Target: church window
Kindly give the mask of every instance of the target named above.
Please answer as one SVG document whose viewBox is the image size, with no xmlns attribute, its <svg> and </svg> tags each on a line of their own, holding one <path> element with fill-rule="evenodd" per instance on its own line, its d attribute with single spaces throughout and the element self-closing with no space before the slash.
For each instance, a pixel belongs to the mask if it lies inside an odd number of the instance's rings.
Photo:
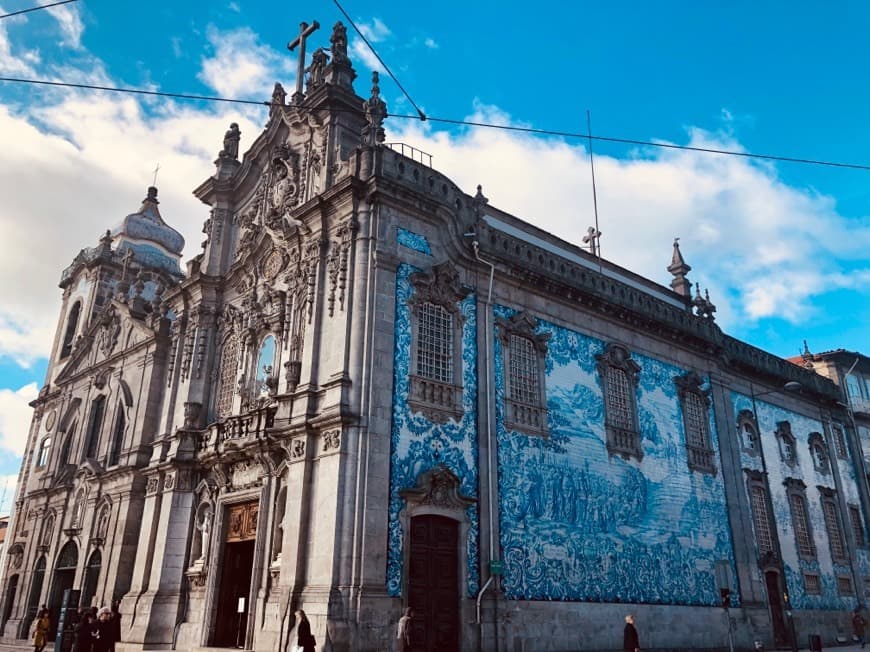
<svg viewBox="0 0 870 652">
<path fill-rule="evenodd" d="M 750 480 L 749 487 L 749 491 L 753 524 L 755 530 L 756 540 L 759 556 L 763 556 L 774 551 L 770 519 L 770 513 L 765 488 L 760 480 Z"/>
<path fill-rule="evenodd" d="M 92 401 L 90 415 L 84 458 L 95 458 L 98 450 L 100 434 L 102 426 L 105 408 L 105 403 L 106 399 L 105 395 L 101 395 Z"/>
<path fill-rule="evenodd" d="M 417 332 L 417 374 L 422 377 L 444 383 L 453 383 L 453 321 L 452 316 L 444 307 L 430 303 L 425 303 L 420 308 Z"/>
<path fill-rule="evenodd" d="M 503 354 L 503 366 L 505 382 L 505 427 L 509 430 L 514 430 L 533 435 L 546 435 L 548 431 L 545 384 L 545 372 L 547 345 L 550 333 L 536 333 L 538 320 L 524 311 L 507 319 L 499 318 L 497 323 Z"/>
<path fill-rule="evenodd" d="M 701 387 L 703 382 L 698 374 L 691 372 L 675 378 L 681 403 L 686 442 L 688 467 L 692 470 L 704 473 L 716 474 L 715 460 L 715 453 L 712 446 L 709 422 L 709 392 Z"/>
<path fill-rule="evenodd" d="M 47 465 L 48 461 L 51 444 L 51 437 L 45 437 L 41 442 L 39 451 L 37 459 L 37 467 L 43 467 Z"/>
<path fill-rule="evenodd" d="M 760 440 L 756 423 L 752 412 L 748 410 L 742 410 L 739 414 L 737 420 L 737 426 L 741 444 L 744 452 L 751 456 L 760 456 Z"/>
<path fill-rule="evenodd" d="M 216 404 L 217 419 L 224 419 L 232 413 L 233 402 L 236 386 L 236 378 L 238 366 L 239 350 L 239 342 L 238 337 L 234 332 L 224 341 L 221 362 L 220 373 Z"/>
<path fill-rule="evenodd" d="M 825 443 L 820 433 L 814 432 L 809 435 L 808 441 L 811 457 L 816 471 L 823 474 L 830 474 L 830 464 Z"/>
<path fill-rule="evenodd" d="M 838 593 L 841 595 L 853 595 L 854 591 L 852 586 L 852 582 L 850 577 L 845 575 L 837 575 L 837 583 Z"/>
<path fill-rule="evenodd" d="M 75 436 L 75 432 L 78 424 L 74 422 L 67 430 L 64 439 L 60 454 L 59 467 L 62 468 L 68 464 L 69 464 L 72 445 Z"/>
<path fill-rule="evenodd" d="M 449 263 L 433 267 L 432 271 L 412 273 L 408 279 L 415 290 L 409 300 L 411 309 L 411 342 L 408 404 L 412 411 L 420 413 L 433 423 L 445 423 L 450 419 L 458 421 L 464 416 L 462 378 L 462 333 L 465 320 L 459 303 L 471 292 L 460 284 L 458 273 Z"/>
<path fill-rule="evenodd" d="M 806 486 L 801 480 L 790 478 L 785 481 L 787 490 L 793 529 L 798 554 L 801 559 L 812 560 L 816 559 L 816 551 L 810 527 L 807 503 L 805 494 Z"/>
<path fill-rule="evenodd" d="M 859 506 L 855 505 L 849 505 L 848 507 L 850 518 L 851 526 L 854 534 L 856 546 L 861 547 L 866 546 L 866 538 L 860 510 Z"/>
<path fill-rule="evenodd" d="M 779 443 L 779 447 L 781 460 L 789 466 L 795 466 L 797 463 L 797 450 L 795 436 L 792 434 L 790 422 L 786 421 L 777 422 L 777 427 L 775 434 Z"/>
<path fill-rule="evenodd" d="M 832 439 L 837 457 L 841 459 L 847 459 L 847 450 L 843 428 L 837 424 L 831 424 Z"/>
<path fill-rule="evenodd" d="M 609 344 L 603 353 L 596 356 L 604 396 L 605 418 L 605 427 L 607 438 L 607 447 L 609 455 L 619 455 L 626 459 L 634 457 L 641 461 L 643 454 L 637 412 L 636 396 L 640 367 L 631 358 L 627 348 L 614 344 Z"/>
<path fill-rule="evenodd" d="M 122 403 L 119 403 L 117 410 L 111 445 L 108 460 L 108 466 L 113 466 L 118 464 L 120 460 L 121 449 L 123 445 L 124 432 L 126 427 L 126 420 L 124 407 Z"/>
<path fill-rule="evenodd" d="M 804 573 L 804 578 L 805 592 L 809 595 L 821 595 L 821 583 L 819 574 L 815 573 Z"/>
<path fill-rule="evenodd" d="M 841 563 L 845 564 L 848 560 L 847 552 L 841 526 L 836 492 L 829 488 L 819 487 L 821 498 L 821 505 L 832 558 L 835 563 Z"/>
<path fill-rule="evenodd" d="M 61 349 L 60 358 L 62 359 L 68 357 L 72 350 L 75 340 L 81 308 L 81 302 L 77 301 L 73 305 L 69 312 L 67 320 L 67 324 Z"/>
</svg>

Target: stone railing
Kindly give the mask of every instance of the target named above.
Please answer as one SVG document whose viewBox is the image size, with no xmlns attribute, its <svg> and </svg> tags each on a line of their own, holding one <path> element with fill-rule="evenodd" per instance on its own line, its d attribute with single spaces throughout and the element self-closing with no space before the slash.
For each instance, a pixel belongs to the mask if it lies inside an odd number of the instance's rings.
<svg viewBox="0 0 870 652">
<path fill-rule="evenodd" d="M 408 403 L 412 411 L 419 412 L 435 423 L 444 423 L 451 418 L 457 421 L 461 419 L 464 413 L 462 406 L 462 387 L 447 383 L 441 382 L 411 374 Z"/>
<path fill-rule="evenodd" d="M 607 450 L 610 455 L 619 455 L 626 459 L 634 457 L 641 461 L 643 457 L 643 453 L 640 443 L 640 436 L 638 432 L 623 428 L 610 425 L 606 425 L 607 441 Z"/>
<path fill-rule="evenodd" d="M 505 399 L 506 412 L 505 427 L 510 430 L 516 430 L 530 434 L 547 435 L 547 412 L 546 408 L 540 406 L 527 404 L 509 399 Z"/>
<path fill-rule="evenodd" d="M 688 463 L 689 468 L 695 470 L 706 473 L 716 474 L 715 459 L 715 455 L 714 451 L 708 448 L 690 445 L 687 445 Z"/>
<path fill-rule="evenodd" d="M 249 441 L 265 438 L 267 429 L 273 427 L 277 407 L 269 406 L 256 409 L 248 413 L 229 417 L 221 421 L 211 424 L 200 436 L 198 450 L 202 452 L 212 449 L 221 450 L 228 444 L 236 444 L 240 445 Z"/>
</svg>

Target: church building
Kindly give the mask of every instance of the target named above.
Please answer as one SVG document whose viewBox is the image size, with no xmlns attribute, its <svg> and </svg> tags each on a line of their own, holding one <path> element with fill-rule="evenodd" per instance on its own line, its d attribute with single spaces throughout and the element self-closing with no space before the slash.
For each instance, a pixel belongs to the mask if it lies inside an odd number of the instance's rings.
<svg viewBox="0 0 870 652">
<path fill-rule="evenodd" d="M 661 256 L 673 280 L 661 286 L 489 204 L 481 188 L 460 188 L 412 144 L 387 144 L 377 73 L 358 96 L 344 28 L 339 22 L 305 69 L 304 44 L 323 33 L 303 28 L 299 79 L 291 96 L 276 83 L 265 127 L 240 156 L 240 128 L 230 125 L 211 174 L 193 192 L 206 205 L 203 250 L 182 266 L 183 237 L 171 227 L 172 211 L 150 187 L 140 208 L 79 253 L 61 275 L 62 302 L 45 385 L 36 399 L 0 584 L 0 632 L 5 642 L 29 637 L 37 609 L 47 604 L 56 627 L 65 590 L 74 589 L 82 606 L 120 604 L 122 650 L 221 648 L 282 651 L 295 642 L 295 610 L 305 610 L 320 652 L 393 650 L 399 616 L 410 606 L 415 647 L 424 652 L 619 649 L 626 614 L 634 614 L 643 648 L 708 648 L 804 645 L 812 633 L 829 643 L 849 632 L 849 613 L 870 594 L 867 491 L 862 452 L 839 388 L 829 379 L 724 334 L 715 321 L 715 306 L 688 282 L 689 268 L 676 241 Z"/>
</svg>

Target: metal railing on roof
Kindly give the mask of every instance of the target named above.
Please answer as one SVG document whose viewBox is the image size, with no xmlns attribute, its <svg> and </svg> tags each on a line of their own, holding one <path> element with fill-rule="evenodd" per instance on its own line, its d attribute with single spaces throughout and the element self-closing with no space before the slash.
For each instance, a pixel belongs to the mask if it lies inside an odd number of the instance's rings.
<svg viewBox="0 0 870 652">
<path fill-rule="evenodd" d="M 402 155 L 414 161 L 431 168 L 432 166 L 432 155 L 407 144 L 398 142 L 392 143 L 384 143 L 385 146 Z"/>
</svg>

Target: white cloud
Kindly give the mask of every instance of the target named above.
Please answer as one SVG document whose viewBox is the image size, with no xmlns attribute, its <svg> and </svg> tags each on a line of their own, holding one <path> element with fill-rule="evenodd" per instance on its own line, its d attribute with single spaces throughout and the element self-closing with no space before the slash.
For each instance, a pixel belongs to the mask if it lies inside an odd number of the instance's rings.
<svg viewBox="0 0 870 652">
<path fill-rule="evenodd" d="M 17 52 L 13 51 L 12 44 L 9 37 L 8 28 L 16 24 L 26 23 L 27 19 L 23 16 L 17 16 L 0 21 L 0 73 L 7 75 L 34 75 L 34 66 L 40 63 L 40 55 L 38 50 L 22 50 Z"/>
<path fill-rule="evenodd" d="M 427 48 L 432 49 L 437 49 L 439 46 L 437 42 L 432 38 L 428 37 L 424 39 L 424 44 Z"/>
<path fill-rule="evenodd" d="M 867 293 L 870 268 L 865 261 L 870 242 L 870 224 L 838 215 L 834 200 L 810 190 L 788 186 L 778 178 L 774 167 L 735 157 L 710 155 L 685 151 L 647 148 L 629 158 L 595 157 L 597 189 L 603 256 L 666 286 L 672 278 L 664 269 L 670 261 L 672 237 L 680 236 L 683 254 L 694 268 L 689 277 L 710 288 L 711 298 L 719 307 L 719 321 L 726 329 L 741 320 L 781 317 L 796 323 L 813 315 L 813 298 L 837 287 Z M 405 142 L 433 154 L 436 169 L 446 172 L 469 193 L 480 183 L 492 204 L 576 244 L 594 220 L 588 154 L 583 143 L 487 129 L 475 129 L 452 135 L 415 123 L 392 123 L 389 139 Z M 690 128 L 688 145 L 721 149 L 740 149 L 730 135 Z M 478 105 L 470 120 L 503 124 L 511 118 L 495 108 Z M 843 261 L 857 261 L 860 269 L 847 274 Z"/>
<path fill-rule="evenodd" d="M 27 404 L 38 396 L 38 385 L 34 382 L 21 387 L 17 390 L 8 389 L 0 389 L 0 448 L 19 456 L 23 454 L 25 448 L 33 414 L 33 410 Z"/>
<path fill-rule="evenodd" d="M 237 2 L 230 2 L 228 5 L 228 9 L 229 9 L 234 12 L 239 13 L 241 12 L 241 8 Z"/>
<path fill-rule="evenodd" d="M 350 44 L 350 56 L 356 63 L 357 70 L 386 72 L 375 55 L 361 38 L 353 38 Z M 386 41 L 392 34 L 391 30 L 376 16 L 370 23 L 358 22 L 359 29 L 369 42 L 373 44 Z"/>
<path fill-rule="evenodd" d="M 18 474 L 8 474 L 6 475 L 0 475 L 0 516 L 6 516 L 10 514 L 15 496 Z"/>
<path fill-rule="evenodd" d="M 202 58 L 202 69 L 197 78 L 222 95 L 231 98 L 247 99 L 258 97 L 269 98 L 278 73 L 282 78 L 285 88 L 290 88 L 290 80 L 295 85 L 295 75 L 288 79 L 293 70 L 294 62 L 290 53 L 280 53 L 259 42 L 258 36 L 248 27 L 223 31 L 209 25 L 206 36 L 214 55 Z"/>
<path fill-rule="evenodd" d="M 75 5 L 69 4 L 45 8 L 45 11 L 49 14 L 58 22 L 63 38 L 61 44 L 77 50 L 82 49 L 81 38 L 84 31 L 84 25 L 80 15 L 79 8 Z M 54 0 L 41 0 L 40 4 L 48 4 Z"/>
</svg>

